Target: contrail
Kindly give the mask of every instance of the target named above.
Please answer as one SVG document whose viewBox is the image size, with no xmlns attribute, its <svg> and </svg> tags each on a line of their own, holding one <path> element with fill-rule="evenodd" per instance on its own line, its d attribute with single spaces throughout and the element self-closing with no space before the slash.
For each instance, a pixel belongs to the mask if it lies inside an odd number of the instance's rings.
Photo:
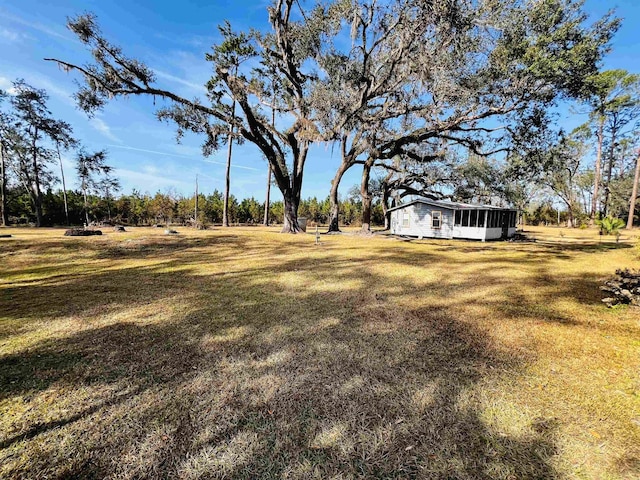
<svg viewBox="0 0 640 480">
<path fill-rule="evenodd" d="M 127 146 L 109 144 L 106 146 L 110 147 L 129 150 L 150 153 L 158 155 L 190 159 L 194 158 L 193 156 L 189 156 L 151 150 L 138 148 Z M 230 166 L 237 168 L 256 171 L 261 171 L 261 169 L 240 165 L 233 164 Z M 200 159 L 200 161 L 221 165 L 226 165 L 225 163 L 217 161 L 205 159 Z"/>
<path fill-rule="evenodd" d="M 239 165 L 236 165 L 232 163 L 230 167 L 234 167 L 249 170 L 257 171 L 261 171 L 261 169 Z M 212 160 L 204 159 L 202 159 L 203 162 L 217 164 L 222 165 L 226 165 L 226 163 Z"/>
</svg>

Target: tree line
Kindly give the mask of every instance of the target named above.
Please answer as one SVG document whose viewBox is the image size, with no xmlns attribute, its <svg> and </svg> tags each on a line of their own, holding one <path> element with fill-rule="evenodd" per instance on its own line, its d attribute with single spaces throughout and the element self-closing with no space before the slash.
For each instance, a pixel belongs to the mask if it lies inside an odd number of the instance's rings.
<svg viewBox="0 0 640 480">
<path fill-rule="evenodd" d="M 95 194 L 88 195 L 86 199 L 81 190 L 67 190 L 66 195 L 66 211 L 63 190 L 55 191 L 49 188 L 43 193 L 42 210 L 43 225 L 84 224 L 88 215 L 91 223 L 104 222 L 115 224 L 141 226 L 174 224 L 195 226 L 222 225 L 224 210 L 224 193 L 216 190 L 207 195 L 198 193 L 198 209 L 195 195 L 187 197 L 173 192 L 158 192 L 153 195 L 134 190 L 131 194 L 114 197 Z M 234 195 L 230 195 L 227 210 L 229 224 L 263 224 L 265 203 L 252 198 L 238 200 Z M 36 223 L 29 195 L 17 185 L 7 190 L 7 207 L 10 223 L 22 225 Z M 313 197 L 301 201 L 299 212 L 301 217 L 305 217 L 310 224 L 326 225 L 330 216 L 330 198 L 320 199 Z M 360 225 L 362 209 L 362 203 L 356 191 L 339 202 L 341 213 L 340 222 L 344 225 Z M 269 224 L 282 224 L 284 220 L 284 205 L 282 201 L 272 201 L 269 205 Z M 381 225 L 384 221 L 381 203 L 376 200 L 374 208 L 374 224 Z"/>
</svg>

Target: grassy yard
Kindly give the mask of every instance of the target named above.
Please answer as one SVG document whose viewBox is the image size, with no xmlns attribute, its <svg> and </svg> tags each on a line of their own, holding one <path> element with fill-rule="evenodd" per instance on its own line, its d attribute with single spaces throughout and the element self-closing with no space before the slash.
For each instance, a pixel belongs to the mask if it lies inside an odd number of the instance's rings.
<svg viewBox="0 0 640 480">
<path fill-rule="evenodd" d="M 625 234 L 619 244 L 602 242 L 593 231 L 529 228 L 537 243 L 431 241 L 404 242 L 383 237 L 325 236 L 317 247 L 312 235 L 283 235 L 258 227 L 195 231 L 183 228 L 179 236 L 166 236 L 152 228 L 88 238 L 65 238 L 60 230 L 9 229 L 12 239 L 0 239 L 0 478 L 241 478 L 328 479 L 371 478 L 495 479 L 631 479 L 640 477 L 640 310 L 604 307 L 598 286 L 619 267 L 640 267 L 640 252 Z"/>
</svg>

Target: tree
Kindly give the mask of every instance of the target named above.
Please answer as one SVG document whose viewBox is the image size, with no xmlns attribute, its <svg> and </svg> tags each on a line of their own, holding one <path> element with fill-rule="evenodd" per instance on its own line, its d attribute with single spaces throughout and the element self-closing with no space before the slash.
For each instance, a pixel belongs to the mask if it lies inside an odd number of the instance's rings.
<svg viewBox="0 0 640 480">
<path fill-rule="evenodd" d="M 43 187 L 52 181 L 53 177 L 47 166 L 53 156 L 52 150 L 43 146 L 43 140 L 47 138 L 51 139 L 60 132 L 62 123 L 52 118 L 46 104 L 48 96 L 44 90 L 36 89 L 27 84 L 22 80 L 13 81 L 13 87 L 15 94 L 11 96 L 10 102 L 15 120 L 15 130 L 14 141 L 11 147 L 12 152 L 17 159 L 17 171 L 19 179 L 29 194 L 35 211 L 37 226 L 42 226 L 43 222 L 42 209 Z"/>
<path fill-rule="evenodd" d="M 487 156 L 512 149 L 524 150 L 536 145 L 535 132 L 543 132 L 547 122 L 545 108 L 561 95 L 573 97 L 581 95 L 587 77 L 597 72 L 600 60 L 620 22 L 608 15 L 589 27 L 585 25 L 587 16 L 581 8 L 582 2 L 546 0 L 533 2 L 500 1 L 480 3 L 414 1 L 392 2 L 390 20 L 372 5 L 356 9 L 352 37 L 360 40 L 346 56 L 335 55 L 336 75 L 327 75 L 325 90 L 331 100 L 324 103 L 339 106 L 337 128 L 332 137 L 341 143 L 343 161 L 333 181 L 331 197 L 334 202 L 340 177 L 353 165 L 362 163 L 363 225 L 367 229 L 369 212 L 367 186 L 371 168 L 375 165 L 388 165 L 398 156 L 404 161 L 435 162 L 450 150 L 466 150 L 480 156 Z"/>
<path fill-rule="evenodd" d="M 587 146 L 578 133 L 569 138 L 561 137 L 556 147 L 550 152 L 548 164 L 545 167 L 542 180 L 543 184 L 554 192 L 562 201 L 566 205 L 568 215 L 567 226 L 571 227 L 575 227 L 575 215 L 579 205 L 577 182 L 582 165 L 582 161 L 586 153 Z"/>
<path fill-rule="evenodd" d="M 596 215 L 600 192 L 599 191 L 602 182 L 603 150 L 607 140 L 609 147 L 605 186 L 605 198 L 603 204 L 603 211 L 607 211 L 615 150 L 622 140 L 629 132 L 626 127 L 633 126 L 640 115 L 640 75 L 632 74 L 624 70 L 608 70 L 590 76 L 585 83 L 583 94 L 590 108 L 590 123 L 595 124 L 596 146 L 596 154 L 595 173 L 591 206 L 591 223 L 593 223 Z"/>
<path fill-rule="evenodd" d="M 108 201 L 108 190 L 117 190 L 118 182 L 110 176 L 113 168 L 106 164 L 107 152 L 103 150 L 92 153 L 88 153 L 81 148 L 76 157 L 76 170 L 80 180 L 84 203 L 84 213 L 87 226 L 90 222 L 89 215 L 89 209 L 88 194 L 94 192 L 106 192 Z"/>
<path fill-rule="evenodd" d="M 304 15 L 302 21 L 293 20 L 292 10 L 297 3 L 293 0 L 277 0 L 269 9 L 270 33 L 253 32 L 249 35 L 234 32 L 230 29 L 223 29 L 223 45 L 229 45 L 228 49 L 217 49 L 206 59 L 213 63 L 215 75 L 207 84 L 211 105 L 207 106 L 196 100 L 188 100 L 172 92 L 154 87 L 154 72 L 140 61 L 126 57 L 120 49 L 104 38 L 93 15 L 82 15 L 70 20 L 67 25 L 92 52 L 94 64 L 82 66 L 56 59 L 49 59 L 68 71 L 75 70 L 82 74 L 84 81 L 76 95 L 79 107 L 90 114 L 101 108 L 113 96 L 146 95 L 163 98 L 171 103 L 160 112 L 161 117 L 175 121 L 180 130 L 188 129 L 206 135 L 205 153 L 215 150 L 228 138 L 231 131 L 236 138 L 242 138 L 256 145 L 262 152 L 271 166 L 271 171 L 284 199 L 284 232 L 296 233 L 300 230 L 297 219 L 304 168 L 310 145 L 317 137 L 312 117 L 309 89 L 314 78 L 313 59 L 321 47 L 323 35 L 337 27 L 330 10 L 337 8 L 333 4 L 326 8 L 319 6 Z M 277 110 L 294 118 L 293 124 L 282 127 L 272 125 L 263 111 L 263 105 L 272 106 L 267 100 L 270 89 L 266 88 L 265 75 L 269 77 L 269 83 L 277 85 L 282 93 Z M 233 59 L 245 51 L 245 57 L 260 65 L 260 69 L 234 68 Z M 228 91 L 240 111 L 236 112 L 223 99 Z"/>
</svg>

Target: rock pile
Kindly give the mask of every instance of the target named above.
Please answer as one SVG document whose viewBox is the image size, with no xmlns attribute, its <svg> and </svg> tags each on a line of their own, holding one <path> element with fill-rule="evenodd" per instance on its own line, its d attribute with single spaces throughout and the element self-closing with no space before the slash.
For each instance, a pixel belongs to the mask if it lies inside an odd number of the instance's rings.
<svg viewBox="0 0 640 480">
<path fill-rule="evenodd" d="M 102 235 L 102 231 L 98 230 L 86 230 L 82 228 L 72 228 L 74 229 L 69 229 L 65 231 L 64 235 L 67 236 L 87 236 Z"/>
<path fill-rule="evenodd" d="M 604 286 L 600 287 L 602 291 L 608 294 L 607 298 L 603 298 L 601 301 L 611 307 L 618 304 L 627 304 L 640 306 L 640 271 L 636 271 L 628 269 L 620 269 L 616 271 L 616 277 L 605 282 Z"/>
</svg>

